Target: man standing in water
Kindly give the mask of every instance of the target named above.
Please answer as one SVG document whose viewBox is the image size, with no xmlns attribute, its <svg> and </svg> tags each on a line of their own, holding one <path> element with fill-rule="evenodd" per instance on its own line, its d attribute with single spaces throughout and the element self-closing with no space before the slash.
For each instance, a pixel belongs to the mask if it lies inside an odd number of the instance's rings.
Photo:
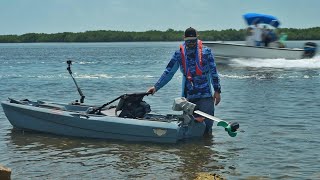
<svg viewBox="0 0 320 180">
<path fill-rule="evenodd" d="M 185 30 L 184 43 L 180 45 L 180 49 L 175 52 L 161 77 L 153 87 L 149 88 L 147 92 L 149 92 L 153 94 L 159 90 L 169 82 L 177 71 L 179 67 L 183 75 L 182 84 L 182 97 L 186 97 L 189 101 L 197 105 L 197 109 L 211 115 L 214 115 L 214 105 L 218 105 L 221 99 L 220 95 L 221 91 L 220 81 L 213 55 L 210 49 L 202 45 L 202 41 L 198 39 L 198 35 L 195 29 L 191 27 Z M 204 135 L 208 136 L 212 136 L 212 131 L 213 121 L 208 119 L 204 119 L 206 126 Z M 214 92 L 211 90 L 213 85 Z"/>
</svg>

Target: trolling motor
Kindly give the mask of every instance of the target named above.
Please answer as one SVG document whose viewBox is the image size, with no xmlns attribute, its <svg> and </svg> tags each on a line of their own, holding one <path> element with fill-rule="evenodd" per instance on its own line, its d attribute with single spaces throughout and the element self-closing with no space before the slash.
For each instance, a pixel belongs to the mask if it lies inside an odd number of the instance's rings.
<svg viewBox="0 0 320 180">
<path fill-rule="evenodd" d="M 72 62 L 73 61 L 69 60 L 67 62 L 68 66 L 67 69 L 73 80 L 77 88 L 78 92 L 79 93 L 81 97 L 80 99 L 80 103 L 84 103 L 84 99 L 85 97 L 82 92 L 74 78 L 72 74 L 71 68 Z M 76 99 L 75 104 L 79 104 L 78 99 L 77 101 Z"/>
<path fill-rule="evenodd" d="M 193 118 L 194 120 L 193 113 L 197 114 L 214 121 L 218 122 L 217 125 L 217 126 L 221 126 L 225 128 L 225 131 L 227 131 L 229 135 L 229 136 L 234 137 L 237 135 L 237 130 L 238 130 L 240 126 L 239 123 L 236 122 L 232 123 L 228 123 L 216 117 L 203 112 L 198 110 L 196 110 L 196 104 L 190 103 L 192 102 L 187 101 L 187 99 L 183 97 L 179 98 L 176 98 L 174 101 L 172 109 L 175 111 L 183 111 L 183 117 L 185 121 L 185 123 L 189 123 Z"/>
</svg>

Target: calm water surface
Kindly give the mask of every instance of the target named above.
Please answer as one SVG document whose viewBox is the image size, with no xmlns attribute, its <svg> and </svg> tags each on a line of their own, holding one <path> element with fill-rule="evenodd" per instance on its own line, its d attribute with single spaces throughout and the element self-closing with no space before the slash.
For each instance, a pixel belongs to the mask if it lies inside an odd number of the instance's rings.
<svg viewBox="0 0 320 180">
<path fill-rule="evenodd" d="M 231 59 L 229 65 L 218 64 L 222 87 L 222 101 L 216 108 L 216 116 L 229 121 L 238 121 L 243 131 L 234 138 L 229 137 L 220 127 L 214 127 L 214 138 L 183 142 L 176 144 L 135 143 L 120 141 L 72 138 L 32 132 L 25 132 L 14 130 L 0 108 L 0 163 L 12 169 L 12 179 L 193 179 L 198 172 L 217 173 L 228 179 L 320 179 L 320 164 L 319 160 L 320 144 L 319 134 L 320 130 L 320 54 L 314 58 L 307 60 L 287 60 Z M 172 54 L 178 48 L 179 42 L 170 43 L 98 43 L 0 44 L 0 99 L 5 100 L 9 97 L 34 100 L 38 99 L 62 102 L 69 102 L 80 98 L 66 68 L 66 60 L 74 60 L 72 68 L 74 75 L 86 98 L 85 103 L 101 105 L 124 93 L 143 92 L 157 81 Z M 171 106 L 174 98 L 180 96 L 181 73 L 178 72 L 170 83 L 154 95 L 145 98 L 155 113 L 172 113 Z M 303 42 L 291 42 L 291 45 L 302 47 Z"/>
</svg>

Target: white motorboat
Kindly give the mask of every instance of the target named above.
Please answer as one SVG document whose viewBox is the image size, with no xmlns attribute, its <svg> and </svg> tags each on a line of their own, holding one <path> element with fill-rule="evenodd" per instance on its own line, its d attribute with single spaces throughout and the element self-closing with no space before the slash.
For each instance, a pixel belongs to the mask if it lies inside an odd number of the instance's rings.
<svg viewBox="0 0 320 180">
<path fill-rule="evenodd" d="M 306 43 L 304 49 L 300 48 L 287 48 L 269 47 L 255 46 L 251 46 L 243 44 L 232 43 L 216 42 L 203 42 L 204 45 L 212 49 L 214 54 L 216 58 L 220 59 L 239 58 L 250 58 L 273 59 L 282 58 L 290 60 L 306 58 L 312 58 L 316 53 L 316 49 L 317 45 L 315 43 L 309 42 Z"/>
<path fill-rule="evenodd" d="M 281 41 L 274 40 L 269 42 L 267 47 L 259 46 L 254 46 L 253 47 L 254 43 L 241 44 L 237 43 L 212 42 L 203 42 L 203 45 L 207 46 L 212 49 L 214 54 L 217 59 L 246 58 L 272 59 L 284 58 L 290 60 L 306 58 L 312 58 L 316 53 L 317 48 L 317 44 L 313 42 L 306 42 L 303 48 L 284 48 Z M 279 20 L 275 17 L 271 15 L 262 14 L 254 13 L 247 13 L 242 16 L 248 25 L 248 26 L 260 24 L 263 24 L 271 26 L 275 28 L 278 28 L 280 24 Z M 282 46 L 279 45 L 282 44 Z"/>
</svg>

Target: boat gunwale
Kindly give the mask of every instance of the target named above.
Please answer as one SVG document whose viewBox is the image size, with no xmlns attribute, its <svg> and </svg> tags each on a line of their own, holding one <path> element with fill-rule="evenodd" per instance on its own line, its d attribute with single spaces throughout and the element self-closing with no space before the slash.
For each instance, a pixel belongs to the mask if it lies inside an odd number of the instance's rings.
<svg viewBox="0 0 320 180">
<path fill-rule="evenodd" d="M 264 49 L 271 49 L 278 50 L 293 51 L 301 51 L 303 52 L 304 50 L 300 48 L 286 48 L 270 47 L 257 46 L 253 46 L 242 44 L 229 43 L 211 42 L 203 42 L 203 45 L 207 46 L 210 45 L 226 45 L 245 47 L 253 48 Z"/>
<path fill-rule="evenodd" d="M 126 121 L 144 121 L 158 123 L 170 123 L 174 122 L 177 123 L 181 121 L 178 119 L 174 119 L 170 120 L 166 119 L 162 120 L 155 120 L 143 118 L 127 118 L 116 116 L 111 116 L 103 114 L 100 115 L 96 114 L 88 114 L 84 112 L 86 111 L 75 111 L 64 109 L 58 109 L 50 108 L 46 106 L 41 107 L 32 105 L 24 104 L 20 104 L 11 102 L 8 100 L 4 101 L 1 101 L 1 104 L 6 104 L 7 106 L 11 106 L 15 107 L 32 111 L 36 111 L 36 109 L 37 109 L 41 110 L 37 112 L 40 112 L 64 116 L 71 117 L 79 116 L 82 120 L 84 118 L 88 120 L 91 120 L 102 121 L 100 120 L 106 117 L 111 118 L 117 118 Z M 179 116 L 181 115 L 169 114 L 165 114 L 167 115 L 162 115 L 163 117 L 170 116 Z M 55 104 L 63 106 L 65 105 L 61 103 L 56 103 L 50 102 L 51 104 Z M 88 106 L 87 107 L 93 107 L 94 106 L 86 105 L 80 105 L 84 107 Z M 88 119 L 91 117 L 97 118 L 99 119 Z M 67 113 L 65 114 L 61 114 L 60 111 Z M 153 115 L 157 116 L 157 114 L 150 114 L 148 115 Z M 35 101 L 30 101 L 33 102 Z M 103 121 L 106 122 L 108 121 Z"/>
<path fill-rule="evenodd" d="M 133 136 L 140 139 L 146 138 L 150 138 L 154 140 L 152 141 L 159 142 L 176 142 L 180 139 L 177 135 L 179 130 L 179 122 L 177 121 L 170 121 L 172 122 L 164 121 L 155 121 L 144 119 L 143 120 L 162 124 L 165 123 L 169 125 L 168 127 L 159 127 L 151 126 L 150 124 L 145 126 L 154 129 L 158 129 L 169 130 L 171 135 L 168 137 L 156 136 L 152 137 L 147 135 L 137 134 Z M 52 115 L 59 115 L 68 117 L 73 116 L 72 113 L 74 111 L 68 111 L 62 110 L 60 111 L 68 112 L 68 114 L 61 114 L 56 112 L 55 114 L 54 111 L 50 112 L 48 108 L 43 108 L 25 104 L 21 104 L 13 103 L 9 101 L 1 101 L 1 105 L 3 106 L 4 105 L 10 108 L 11 107 L 10 111 L 12 111 L 18 113 L 22 113 L 18 110 L 30 111 L 31 112 L 37 111 L 35 109 L 41 109 L 41 111 L 36 112 L 43 113 L 49 113 Z M 78 129 L 100 133 L 112 135 L 132 136 L 132 134 L 128 133 L 123 133 L 112 132 L 97 130 L 90 128 L 86 128 L 79 126 L 75 125 L 77 124 L 72 125 L 52 120 L 45 119 L 29 113 L 23 113 L 26 114 L 26 115 L 36 119 L 42 121 L 55 124 Z M 11 123 L 14 128 L 25 130 L 47 133 L 61 135 L 56 133 L 45 131 L 38 130 L 30 128 L 17 126 Z M 139 119 L 128 118 L 124 118 L 118 117 L 126 121 L 134 120 L 138 120 Z M 81 118 L 79 115 L 79 118 L 85 120 L 90 120 L 86 118 Z M 99 119 L 90 119 L 94 121 L 99 121 Z M 109 122 L 112 123 L 117 123 L 117 121 L 112 121 L 114 122 Z M 135 126 L 140 124 L 130 124 Z M 99 118 L 104 117 L 110 117 L 108 116 L 102 116 Z M 82 137 L 82 136 L 73 136 L 75 137 Z M 116 138 L 109 138 L 112 139 L 118 139 Z M 102 122 L 107 122 L 108 124 L 107 120 Z M 72 136 L 74 135 L 66 135 L 68 136 Z M 172 137 L 177 137 L 173 139 L 172 138 Z M 7 119 L 11 122 L 9 118 Z M 116 117 L 112 117 L 110 118 L 114 118 Z M 91 138 L 93 137 L 89 137 L 87 138 Z M 102 138 L 100 139 L 104 139 L 106 138 Z M 144 140 L 140 140 L 138 141 L 142 141 Z M 175 131 L 175 133 L 172 132 Z"/>
</svg>

